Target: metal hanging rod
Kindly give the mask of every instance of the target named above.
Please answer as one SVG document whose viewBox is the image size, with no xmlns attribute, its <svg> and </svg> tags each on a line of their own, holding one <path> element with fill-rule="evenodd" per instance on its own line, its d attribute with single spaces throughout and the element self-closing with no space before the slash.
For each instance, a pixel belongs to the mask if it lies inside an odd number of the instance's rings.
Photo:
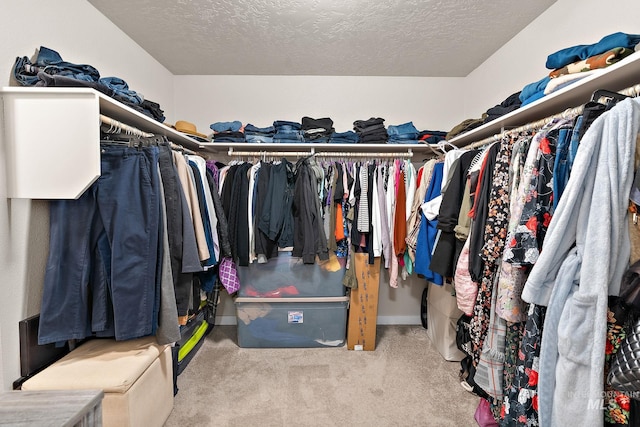
<svg viewBox="0 0 640 427">
<path fill-rule="evenodd" d="M 101 123 L 110 126 L 108 133 L 121 133 L 123 132 L 132 135 L 147 138 L 153 137 L 155 135 L 152 133 L 145 132 L 135 127 L 128 125 L 104 115 L 100 113 L 100 119 Z"/>
<path fill-rule="evenodd" d="M 582 114 L 584 109 L 584 104 L 577 107 L 567 109 L 561 113 L 557 114 L 526 124 L 522 126 L 507 130 L 465 146 L 465 149 L 473 149 L 501 140 L 503 136 L 515 133 L 539 129 L 555 119 L 568 119 L 573 118 Z M 638 84 L 618 91 L 618 93 L 629 96 L 634 97 L 640 96 L 640 84 Z"/>
<path fill-rule="evenodd" d="M 197 155 L 197 153 L 196 152 L 186 148 L 183 146 L 178 144 L 172 143 L 174 142 L 169 142 L 169 146 L 171 149 L 183 152 L 186 154 L 193 155 Z"/>
<path fill-rule="evenodd" d="M 294 157 L 304 157 L 308 156 L 323 157 L 340 157 L 363 158 L 409 158 L 413 157 L 413 153 L 412 149 L 408 149 L 406 152 L 398 153 L 377 153 L 355 152 L 325 152 L 323 151 L 317 152 L 313 149 L 306 151 L 234 151 L 232 147 L 230 147 L 227 153 L 229 157 L 260 157 L 264 156 L 273 157 L 285 157 L 289 156 Z"/>
</svg>

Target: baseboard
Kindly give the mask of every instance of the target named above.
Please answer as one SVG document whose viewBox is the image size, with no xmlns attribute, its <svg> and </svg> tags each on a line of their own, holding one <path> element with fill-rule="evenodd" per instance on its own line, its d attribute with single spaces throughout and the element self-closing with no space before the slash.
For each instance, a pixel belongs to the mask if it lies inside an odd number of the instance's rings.
<svg viewBox="0 0 640 427">
<path fill-rule="evenodd" d="M 409 316 L 378 316 L 377 321 L 377 325 L 421 325 L 421 320 L 419 315 L 411 315 Z M 236 316 L 220 316 L 216 317 L 215 324 L 218 325 L 236 325 Z"/>
</svg>

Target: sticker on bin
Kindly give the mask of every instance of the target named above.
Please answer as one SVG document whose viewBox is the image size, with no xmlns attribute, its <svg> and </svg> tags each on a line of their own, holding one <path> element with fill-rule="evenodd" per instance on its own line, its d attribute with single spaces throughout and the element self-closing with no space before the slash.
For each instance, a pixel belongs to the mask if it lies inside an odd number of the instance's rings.
<svg viewBox="0 0 640 427">
<path fill-rule="evenodd" d="M 288 323 L 303 323 L 303 311 L 288 311 Z"/>
</svg>

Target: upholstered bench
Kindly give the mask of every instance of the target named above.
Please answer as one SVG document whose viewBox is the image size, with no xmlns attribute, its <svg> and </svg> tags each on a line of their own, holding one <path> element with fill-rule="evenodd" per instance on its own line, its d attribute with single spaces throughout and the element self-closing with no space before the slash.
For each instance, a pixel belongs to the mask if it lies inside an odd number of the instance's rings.
<svg viewBox="0 0 640 427">
<path fill-rule="evenodd" d="M 171 347 L 157 344 L 154 337 L 148 337 L 126 341 L 116 341 L 112 339 L 93 339 L 83 344 L 24 383 L 22 390 L 48 390 L 103 389 L 104 398 L 102 402 L 104 426 L 163 426 L 173 407 L 173 377 Z"/>
</svg>

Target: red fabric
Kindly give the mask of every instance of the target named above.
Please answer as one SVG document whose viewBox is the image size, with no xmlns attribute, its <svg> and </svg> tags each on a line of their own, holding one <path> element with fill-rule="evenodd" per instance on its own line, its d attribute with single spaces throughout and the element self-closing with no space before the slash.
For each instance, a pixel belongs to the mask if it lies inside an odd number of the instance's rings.
<svg viewBox="0 0 640 427">
<path fill-rule="evenodd" d="M 423 172 L 424 167 L 421 167 L 418 171 L 418 173 L 416 183 L 416 188 L 418 188 L 420 186 L 422 178 Z"/>
<path fill-rule="evenodd" d="M 479 198 L 478 195 L 480 191 L 482 179 L 486 166 L 489 157 L 485 155 L 483 161 L 479 174 L 474 194 L 475 194 L 474 200 L 474 204 L 468 213 L 468 217 L 473 218 L 475 217 L 475 212 Z"/>
</svg>

